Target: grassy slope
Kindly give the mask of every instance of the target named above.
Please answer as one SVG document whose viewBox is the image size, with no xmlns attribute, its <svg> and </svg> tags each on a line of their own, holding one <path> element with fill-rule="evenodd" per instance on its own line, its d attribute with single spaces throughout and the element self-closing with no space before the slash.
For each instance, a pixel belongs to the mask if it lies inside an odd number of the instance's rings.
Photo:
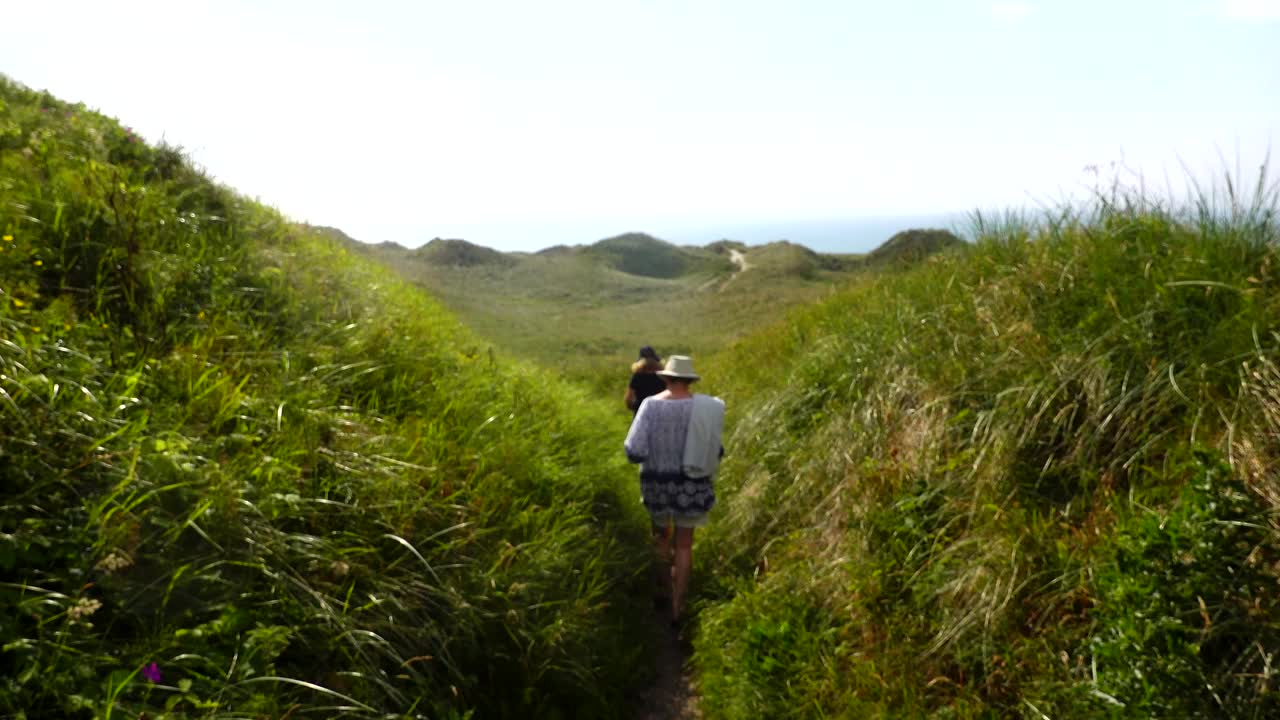
<svg viewBox="0 0 1280 720">
<path fill-rule="evenodd" d="M 707 717 L 1029 717 L 1276 717 L 1280 710 L 1275 654 L 1280 651 L 1280 534 L 1280 270 L 1275 193 L 1261 190 L 1250 208 L 1227 202 L 1172 213 L 1122 194 L 1102 200 L 1092 216 L 1033 226 L 988 227 L 975 247 L 936 258 L 915 270 L 867 275 L 832 298 L 732 347 L 703 369 L 729 403 L 733 426 L 721 478 L 722 507 L 699 544 L 700 565 L 714 576 L 704 587 L 696 652 Z"/>
<path fill-rule="evenodd" d="M 433 303 L 346 252 L 203 180 L 172 150 L 147 148 L 103 117 L 4 84 L 0 117 L 0 522 L 0 708 L 43 715 L 237 714 L 605 715 L 618 708 L 642 648 L 624 590 L 642 550 L 614 488 L 632 476 L 609 453 L 617 418 L 522 366 L 504 363 Z M 1252 209 L 1178 214 L 1113 197 L 1091 217 L 1040 228 L 991 228 L 976 246 L 907 271 L 864 275 L 832 298 L 737 344 L 705 364 L 706 388 L 729 398 L 733 420 L 718 518 L 699 540 L 699 566 L 708 571 L 696 644 L 709 717 L 1268 717 L 1278 713 L 1273 655 L 1280 647 L 1276 502 L 1280 502 L 1280 299 L 1273 198 Z M 488 331 L 523 354 L 556 362 L 577 349 L 624 362 L 639 339 L 703 353 L 829 288 L 828 281 L 779 286 L 762 270 L 699 296 L 697 281 L 581 272 L 551 264 L 498 271 L 477 265 L 432 289 L 480 311 L 518 278 L 525 323 L 494 312 Z M 631 333 L 670 310 L 673 295 L 690 328 Z M 814 266 L 800 248 L 776 246 L 782 277 Z M 138 671 L 154 660 L 165 678 L 150 684 Z"/>
<path fill-rule="evenodd" d="M 581 250 L 583 255 L 602 261 L 606 266 L 627 274 L 647 277 L 672 279 L 694 274 L 711 274 L 731 271 L 731 265 L 726 255 L 721 255 L 699 248 L 682 248 L 641 233 L 628 233 L 600 241 Z"/>
<path fill-rule="evenodd" d="M 173 149 L 147 147 L 114 121 L 0 79 L 0 592 L 0 713 L 43 717 L 342 716 L 607 716 L 620 706 L 646 646 L 633 627 L 628 588 L 646 555 L 617 490 L 628 472 L 613 452 L 609 420 L 579 393 L 498 358 L 430 299 L 324 238 L 300 233 L 272 212 L 207 181 Z M 151 683 L 139 671 L 154 661 L 163 679 Z"/>
<path fill-rule="evenodd" d="M 864 260 L 866 265 L 872 267 L 892 267 L 917 262 L 935 253 L 950 247 L 962 245 L 962 241 L 948 230 L 909 229 L 897 233 L 866 256 Z"/>
<path fill-rule="evenodd" d="M 561 247 L 534 254 L 508 254 L 512 262 L 465 265 L 436 263 L 405 249 L 362 245 L 358 250 L 389 264 L 408 279 L 428 289 L 480 335 L 512 353 L 536 361 L 606 397 L 620 396 L 637 347 L 652 343 L 663 355 L 685 352 L 704 356 L 737 338 L 780 319 L 786 310 L 827 295 L 857 263 L 853 256 L 820 255 L 794 244 L 778 243 L 752 248 L 724 241 L 705 248 L 682 248 L 635 233 L 583 247 Z M 728 258 L 728 248 L 744 249 L 752 269 L 734 277 Z"/>
</svg>

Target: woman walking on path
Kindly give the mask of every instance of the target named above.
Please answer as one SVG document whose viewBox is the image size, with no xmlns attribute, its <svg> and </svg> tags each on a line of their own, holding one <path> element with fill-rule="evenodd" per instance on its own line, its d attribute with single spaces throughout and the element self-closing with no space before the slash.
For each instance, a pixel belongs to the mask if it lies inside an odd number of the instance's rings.
<svg viewBox="0 0 1280 720">
<path fill-rule="evenodd" d="M 669 583 L 673 625 L 681 620 L 692 567 L 692 544 L 694 529 L 706 525 L 708 513 L 715 504 L 713 479 L 723 454 L 722 435 L 725 407 L 719 398 L 690 392 L 691 384 L 700 379 L 689 357 L 676 355 L 669 358 L 664 368 L 656 373 L 666 381 L 666 390 L 641 402 L 624 444 L 629 462 L 641 464 L 640 480 L 642 500 L 652 519 L 654 538 L 659 557 L 659 581 Z M 668 526 L 674 526 L 674 558 L 669 561 L 665 542 Z"/>
<path fill-rule="evenodd" d="M 652 346 L 646 345 L 639 350 L 639 358 L 631 367 L 631 376 L 627 392 L 624 397 L 624 401 L 628 409 L 632 411 L 634 416 L 643 400 L 664 390 L 665 385 L 662 379 L 655 373 L 663 367 L 661 360 Z"/>
</svg>

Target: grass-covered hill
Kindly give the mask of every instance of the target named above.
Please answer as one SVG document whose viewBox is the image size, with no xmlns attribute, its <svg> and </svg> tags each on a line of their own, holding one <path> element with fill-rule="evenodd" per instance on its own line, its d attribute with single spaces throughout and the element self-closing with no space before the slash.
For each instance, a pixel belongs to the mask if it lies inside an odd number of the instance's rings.
<svg viewBox="0 0 1280 720">
<path fill-rule="evenodd" d="M 864 266 L 864 256 L 818 253 L 804 246 L 786 241 L 777 241 L 749 249 L 748 263 L 765 276 L 794 277 L 812 279 L 858 269 Z"/>
<path fill-rule="evenodd" d="M 642 233 L 629 233 L 601 240 L 593 244 L 572 246 L 558 245 L 532 253 L 521 252 L 505 253 L 461 239 L 435 238 L 419 248 L 411 249 L 389 242 L 370 245 L 358 242 L 336 228 L 316 227 L 317 231 L 327 234 L 354 250 L 392 263 L 418 265 L 412 277 L 430 281 L 432 268 L 439 272 L 488 265 L 490 270 L 499 270 L 525 263 L 543 272 L 555 264 L 569 264 L 577 275 L 612 271 L 630 276 L 673 280 L 695 276 L 702 278 L 733 271 L 727 249 L 718 245 L 705 247 L 678 246 Z"/>
<path fill-rule="evenodd" d="M 152 147 L 109 118 L 0 79 L 0 714 L 9 717 L 605 717 L 624 713 L 626 694 L 644 679 L 646 639 L 637 633 L 631 590 L 649 557 L 618 487 L 632 475 L 613 452 L 612 419 L 579 392 L 496 354 L 431 299 L 338 245 L 331 235 L 303 230 L 207 179 L 173 148 Z"/>
<path fill-rule="evenodd" d="M 781 319 L 787 310 L 823 297 L 866 266 L 861 256 L 822 254 L 786 240 L 753 247 L 727 239 L 702 247 L 679 246 L 639 233 L 624 234 L 588 245 L 557 246 L 534 253 L 502 253 L 461 241 L 434 241 L 421 249 L 409 250 L 393 244 L 363 245 L 338 233 L 355 251 L 383 262 L 414 283 L 426 288 L 482 337 L 515 354 L 538 361 L 568 379 L 613 396 L 626 385 L 627 368 L 640 344 L 653 344 L 663 355 L 680 352 L 705 355 L 748 333 Z M 893 264 L 896 268 L 922 259 L 923 252 Z M 878 257 L 898 256 L 897 251 L 882 251 Z"/>
<path fill-rule="evenodd" d="M 950 231 L 941 229 L 909 229 L 896 233 L 862 259 L 866 267 L 874 268 L 911 266 L 934 254 L 962 245 L 963 241 Z"/>
<path fill-rule="evenodd" d="M 642 233 L 628 233 L 599 241 L 582 249 L 582 254 L 596 259 L 606 266 L 621 272 L 645 277 L 662 278 L 679 278 L 690 274 L 707 273 L 727 273 L 733 269 L 727 256 L 700 248 L 680 247 Z"/>
<path fill-rule="evenodd" d="M 706 718 L 1280 718 L 1280 240 L 1277 188 L 1261 183 L 1173 208 L 1116 190 L 1089 209 L 977 228 L 972 245 L 930 231 L 902 233 L 866 259 L 818 255 L 791 243 L 678 248 L 640 235 L 519 255 L 443 241 L 427 252 L 358 244 L 332 228 L 302 228 L 210 181 L 171 147 L 150 147 L 111 119 L 0 79 L 0 714 L 22 717 L 619 717 L 648 673 L 646 537 L 618 446 L 626 365 L 641 342 L 696 354 L 705 389 L 728 399 L 729 425 L 715 516 L 697 538 L 694 658 Z M 558 376 L 596 381 L 595 397 Z"/>
<path fill-rule="evenodd" d="M 1091 211 L 978 229 L 977 241 L 905 271 L 867 273 L 824 301 L 728 348 L 705 366 L 706 383 L 728 399 L 732 428 L 717 491 L 723 502 L 697 548 L 699 566 L 714 577 L 704 585 L 695 655 L 707 718 L 1280 718 L 1280 233 L 1276 188 L 1262 185 L 1173 209 L 1119 192 L 1102 196 Z"/>
<path fill-rule="evenodd" d="M 504 253 L 459 239 L 447 239 L 435 238 L 422 247 L 410 252 L 411 256 L 428 264 L 447 267 L 493 266 L 502 267 L 511 265 L 515 262 L 514 258 Z"/>
<path fill-rule="evenodd" d="M 746 331 L 779 318 L 787 308 L 820 296 L 844 275 L 844 271 L 792 272 L 765 259 L 763 268 L 754 265 L 748 273 L 738 273 L 726 244 L 702 248 L 678 246 L 635 232 L 586 245 L 552 247 L 536 253 L 502 253 L 462 241 L 451 241 L 449 258 L 445 258 L 441 241 L 413 251 L 396 246 L 349 243 L 358 253 L 377 259 L 411 282 L 428 290 L 484 339 L 513 354 L 539 362 L 561 377 L 594 388 L 596 394 L 620 395 L 625 388 L 627 368 L 640 344 L 655 344 L 664 355 L 674 352 L 710 352 Z M 463 247 L 474 262 L 453 261 Z"/>
</svg>

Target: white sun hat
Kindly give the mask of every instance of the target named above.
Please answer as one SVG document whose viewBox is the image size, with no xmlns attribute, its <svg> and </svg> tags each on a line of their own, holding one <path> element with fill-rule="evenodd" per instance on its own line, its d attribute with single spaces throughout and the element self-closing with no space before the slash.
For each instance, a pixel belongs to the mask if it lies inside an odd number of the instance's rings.
<svg viewBox="0 0 1280 720">
<path fill-rule="evenodd" d="M 688 356 L 678 355 L 670 355 L 667 360 L 664 369 L 656 372 L 658 375 L 667 377 L 691 380 L 697 380 L 701 377 L 694 371 L 692 358 Z"/>
</svg>

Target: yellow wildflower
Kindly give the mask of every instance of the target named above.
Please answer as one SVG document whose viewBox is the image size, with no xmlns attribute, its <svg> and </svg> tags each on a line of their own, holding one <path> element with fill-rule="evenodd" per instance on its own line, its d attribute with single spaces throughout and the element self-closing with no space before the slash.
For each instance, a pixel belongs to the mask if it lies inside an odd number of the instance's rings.
<svg viewBox="0 0 1280 720">
<path fill-rule="evenodd" d="M 12 298 L 12 302 L 16 307 L 21 308 L 26 306 L 25 302 L 21 300 L 16 298 Z"/>
<path fill-rule="evenodd" d="M 14 239 L 12 235 L 7 234 L 3 236 L 3 241 L 6 242 L 13 242 Z"/>
<path fill-rule="evenodd" d="M 42 266 L 43 264 L 42 260 L 35 260 L 34 263 L 35 266 Z"/>
</svg>

